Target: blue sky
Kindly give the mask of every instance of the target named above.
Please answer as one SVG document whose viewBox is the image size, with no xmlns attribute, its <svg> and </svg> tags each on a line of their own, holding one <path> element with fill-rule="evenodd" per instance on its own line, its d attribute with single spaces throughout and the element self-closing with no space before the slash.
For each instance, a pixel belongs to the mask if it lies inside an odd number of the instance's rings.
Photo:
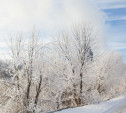
<svg viewBox="0 0 126 113">
<path fill-rule="evenodd" d="M 106 1 L 106 7 L 107 5 L 110 7 L 107 7 L 103 9 L 102 9 L 107 15 L 108 19 L 106 20 L 106 24 L 109 26 L 107 30 L 108 36 L 108 40 L 107 42 L 110 49 L 113 49 L 118 51 L 122 53 L 124 57 L 124 62 L 126 62 L 126 0 L 121 1 L 123 0 L 114 1 L 114 0 L 113 1 L 108 3 Z"/>
<path fill-rule="evenodd" d="M 0 17 L 1 15 L 0 22 L 0 58 L 2 58 L 6 56 L 8 56 L 7 51 L 7 47 L 5 43 L 8 37 L 12 34 L 17 33 L 22 31 L 24 32 L 28 32 L 32 30 L 34 25 L 35 25 L 37 29 L 39 29 L 41 36 L 44 36 L 44 40 L 48 42 L 51 39 L 48 39 L 59 31 L 57 30 L 67 29 L 71 24 L 76 23 L 82 19 L 82 20 L 91 22 L 96 25 L 97 29 L 100 30 L 101 34 L 105 34 L 105 36 L 108 48 L 112 50 L 116 50 L 122 53 L 124 57 L 124 61 L 126 62 L 126 0 L 89 0 L 92 1 L 86 0 L 26 0 L 0 0 Z"/>
<path fill-rule="evenodd" d="M 107 44 L 109 49 L 118 51 L 122 53 L 124 60 L 125 63 L 126 61 L 126 0 L 95 0 L 97 1 L 96 5 L 104 12 L 107 18 L 106 20 L 105 18 L 105 22 L 107 34 Z"/>
</svg>

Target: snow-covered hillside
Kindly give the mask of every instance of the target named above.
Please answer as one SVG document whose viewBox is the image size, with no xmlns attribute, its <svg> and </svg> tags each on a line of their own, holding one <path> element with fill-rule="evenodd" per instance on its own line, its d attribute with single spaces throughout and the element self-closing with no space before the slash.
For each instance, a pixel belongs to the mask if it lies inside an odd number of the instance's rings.
<svg viewBox="0 0 126 113">
<path fill-rule="evenodd" d="M 108 101 L 93 105 L 89 105 L 81 107 L 75 108 L 66 109 L 61 111 L 55 112 L 56 113 L 116 113 L 114 112 L 122 106 L 124 105 L 122 104 L 126 104 L 126 95 L 122 96 L 120 96 L 120 97 L 109 100 Z"/>
</svg>

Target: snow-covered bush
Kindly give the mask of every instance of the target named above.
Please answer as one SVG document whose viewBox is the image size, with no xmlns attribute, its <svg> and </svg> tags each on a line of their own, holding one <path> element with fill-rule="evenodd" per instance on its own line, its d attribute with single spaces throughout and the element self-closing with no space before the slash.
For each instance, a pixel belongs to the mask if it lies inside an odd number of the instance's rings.
<svg viewBox="0 0 126 113">
<path fill-rule="evenodd" d="M 125 68 L 125 64 L 123 62 L 122 55 L 120 53 L 113 51 L 107 51 L 105 55 L 103 55 L 103 56 L 100 60 L 99 64 L 100 66 L 98 68 L 98 74 L 97 72 L 98 78 L 97 82 L 98 86 L 97 87 L 99 94 L 105 98 L 111 98 L 125 92 L 126 91 L 125 89 L 126 83 L 124 82 L 126 78 L 125 71 L 126 73 Z"/>
</svg>

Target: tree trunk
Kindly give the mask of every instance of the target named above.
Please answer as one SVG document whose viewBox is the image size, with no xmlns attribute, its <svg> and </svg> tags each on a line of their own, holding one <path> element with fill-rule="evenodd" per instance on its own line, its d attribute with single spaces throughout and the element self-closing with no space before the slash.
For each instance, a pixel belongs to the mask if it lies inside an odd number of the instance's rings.
<svg viewBox="0 0 126 113">
<path fill-rule="evenodd" d="M 82 103 L 82 87 L 83 89 L 82 81 L 83 75 L 84 74 L 80 73 L 80 94 L 78 102 L 78 105 L 81 105 Z"/>
</svg>

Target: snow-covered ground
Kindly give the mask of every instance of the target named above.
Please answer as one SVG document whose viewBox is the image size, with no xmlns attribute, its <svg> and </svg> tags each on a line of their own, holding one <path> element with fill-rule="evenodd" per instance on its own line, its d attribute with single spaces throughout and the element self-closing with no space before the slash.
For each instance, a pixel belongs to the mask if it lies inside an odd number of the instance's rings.
<svg viewBox="0 0 126 113">
<path fill-rule="evenodd" d="M 125 105 L 126 105 L 126 95 L 124 95 L 119 97 L 106 101 L 107 102 L 102 102 L 98 104 L 93 105 L 89 105 L 81 107 L 67 109 L 60 111 L 54 113 L 115 113 L 116 112 L 117 113 L 116 111 L 120 111 L 118 110 Z M 123 113 L 121 112 L 117 112 L 119 113 Z"/>
</svg>

